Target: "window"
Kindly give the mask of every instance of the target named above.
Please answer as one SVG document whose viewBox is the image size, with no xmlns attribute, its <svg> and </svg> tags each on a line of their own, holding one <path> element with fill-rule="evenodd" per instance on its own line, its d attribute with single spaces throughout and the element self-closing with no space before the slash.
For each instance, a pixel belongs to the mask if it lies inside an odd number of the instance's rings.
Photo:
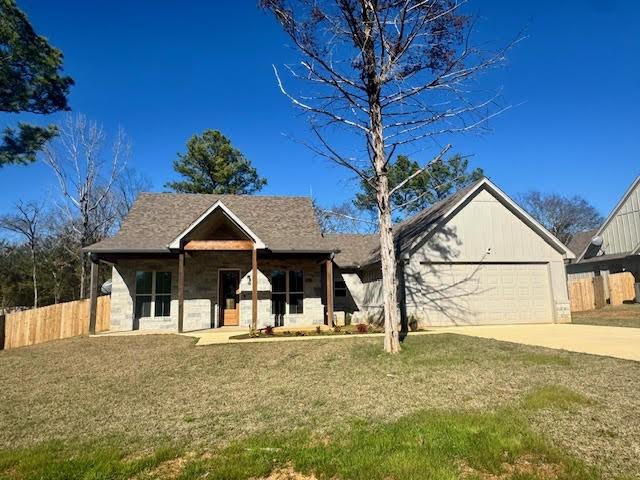
<svg viewBox="0 0 640 480">
<path fill-rule="evenodd" d="M 272 294 L 271 292 L 272 302 L 272 313 L 275 317 L 275 322 L 276 326 L 281 326 L 283 323 L 283 319 L 286 312 L 286 272 L 282 271 L 273 271 L 271 276 Z"/>
<path fill-rule="evenodd" d="M 303 300 L 304 296 L 303 273 L 302 271 L 289 271 L 289 314 L 303 314 Z"/>
<path fill-rule="evenodd" d="M 347 295 L 347 290 L 346 283 L 342 280 L 336 280 L 334 284 L 334 293 L 335 297 L 346 297 Z"/>
<path fill-rule="evenodd" d="M 143 317 L 151 317 L 153 312 L 153 317 L 161 317 L 170 316 L 171 290 L 171 272 L 136 272 L 135 315 L 136 320 Z"/>
<path fill-rule="evenodd" d="M 304 288 L 304 276 L 302 271 L 272 271 L 271 280 L 272 289 L 271 293 L 272 303 L 272 313 L 275 317 L 276 326 L 282 325 L 282 321 L 285 314 L 303 314 Z"/>
</svg>

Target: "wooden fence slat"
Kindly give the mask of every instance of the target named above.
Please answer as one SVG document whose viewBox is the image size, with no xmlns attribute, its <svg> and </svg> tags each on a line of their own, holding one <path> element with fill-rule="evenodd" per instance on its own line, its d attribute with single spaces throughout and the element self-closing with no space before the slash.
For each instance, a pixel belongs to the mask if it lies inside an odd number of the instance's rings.
<svg viewBox="0 0 640 480">
<path fill-rule="evenodd" d="M 89 300 L 85 299 L 37 308 L 5 315 L 5 349 L 37 344 L 53 340 L 77 336 L 88 335 L 89 309 Z M 110 327 L 110 296 L 98 297 L 97 331 L 108 331 Z"/>
<path fill-rule="evenodd" d="M 633 275 L 629 272 L 622 272 L 608 275 L 608 281 L 606 285 L 603 276 L 596 276 L 589 278 L 584 278 L 568 281 L 568 287 L 571 307 L 571 311 L 575 312 L 603 308 L 606 304 L 606 299 L 608 296 L 611 305 L 618 305 L 635 300 L 635 280 Z M 607 285 L 609 290 L 607 296 Z"/>
<path fill-rule="evenodd" d="M 635 287 L 634 289 L 635 280 L 633 274 L 629 272 L 623 272 L 610 275 L 609 281 L 610 289 L 610 299 L 611 305 L 621 305 L 626 302 L 632 302 L 635 298 Z"/>
</svg>

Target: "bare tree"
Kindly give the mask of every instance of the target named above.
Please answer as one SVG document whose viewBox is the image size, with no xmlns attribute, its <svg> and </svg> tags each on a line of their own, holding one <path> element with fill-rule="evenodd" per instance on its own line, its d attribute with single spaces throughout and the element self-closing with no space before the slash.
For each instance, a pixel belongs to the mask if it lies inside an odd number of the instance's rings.
<svg viewBox="0 0 640 480">
<path fill-rule="evenodd" d="M 358 211 L 352 202 L 345 202 L 341 204 L 337 204 L 327 209 L 320 207 L 314 199 L 313 203 L 315 215 L 322 233 L 371 233 L 377 230 L 377 222 L 373 219 L 362 218 L 361 212 Z"/>
<path fill-rule="evenodd" d="M 114 193 L 116 198 L 117 218 L 118 227 L 128 214 L 135 201 L 140 193 L 151 189 L 151 183 L 149 179 L 138 171 L 131 167 L 125 167 L 115 183 Z"/>
<path fill-rule="evenodd" d="M 24 237 L 29 248 L 31 260 L 33 291 L 33 305 L 35 309 L 38 305 L 37 256 L 37 250 L 40 239 L 43 234 L 40 230 L 40 223 L 42 218 L 43 210 L 42 205 L 32 202 L 25 203 L 21 201 L 16 204 L 15 214 L 6 215 L 0 218 L 0 228 L 7 230 Z"/>
<path fill-rule="evenodd" d="M 577 233 L 598 228 L 604 220 L 601 214 L 585 199 L 579 196 L 568 197 L 553 193 L 548 195 L 537 191 L 530 191 L 518 197 L 519 203 L 538 221 L 564 244 L 568 244 Z"/>
<path fill-rule="evenodd" d="M 400 352 L 399 336 L 400 318 L 397 300 L 396 252 L 394 247 L 391 197 L 414 178 L 442 159 L 451 146 L 443 146 L 437 155 L 393 187 L 389 186 L 388 171 L 396 150 L 412 143 L 444 137 L 486 127 L 487 120 L 505 109 L 497 105 L 498 93 L 489 93 L 474 86 L 473 80 L 482 72 L 503 62 L 505 49 L 491 53 L 472 47 L 469 40 L 470 18 L 460 11 L 464 1 L 443 0 L 262 0 L 262 6 L 271 11 L 303 57 L 299 65 L 287 67 L 294 83 L 302 87 L 301 93 L 293 93 L 286 88 L 275 65 L 274 70 L 279 88 L 293 103 L 307 114 L 317 142 L 309 145 L 314 151 L 347 169 L 375 191 L 380 237 L 380 255 L 384 301 L 385 351 L 392 353 Z M 363 139 L 364 150 L 352 152 L 337 149 L 345 141 L 329 141 L 329 134 L 343 135 L 345 130 Z"/>
<path fill-rule="evenodd" d="M 60 208 L 71 228 L 78 246 L 77 254 L 80 268 L 80 298 L 85 298 L 87 260 L 82 251 L 83 248 L 107 236 L 112 230 L 118 217 L 118 211 L 114 187 L 125 166 L 129 151 L 129 144 L 123 130 L 119 129 L 111 146 L 111 152 L 105 152 L 106 137 L 102 127 L 95 122 L 87 120 L 85 116 L 79 115 L 75 117 L 69 116 L 59 128 L 60 135 L 45 147 L 44 160 L 52 169 L 58 181 L 59 189 L 63 199 Z"/>
</svg>

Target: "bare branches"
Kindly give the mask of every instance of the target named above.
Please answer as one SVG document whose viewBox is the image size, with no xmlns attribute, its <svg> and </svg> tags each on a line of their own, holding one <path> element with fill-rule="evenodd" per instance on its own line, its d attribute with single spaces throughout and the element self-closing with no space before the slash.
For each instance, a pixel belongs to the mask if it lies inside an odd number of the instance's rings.
<svg viewBox="0 0 640 480">
<path fill-rule="evenodd" d="M 130 149 L 129 143 L 123 130 L 119 129 L 113 142 L 109 153 L 105 152 L 106 137 L 101 126 L 95 122 L 89 121 L 82 114 L 75 117 L 68 116 L 60 129 L 59 137 L 47 145 L 44 151 L 44 162 L 51 167 L 58 181 L 59 190 L 63 200 L 60 206 L 62 212 L 74 233 L 75 239 L 80 248 L 79 255 L 81 266 L 81 297 L 84 297 L 85 260 L 81 249 L 90 244 L 100 240 L 111 233 L 118 217 L 117 197 L 114 191 L 115 185 L 125 168 Z"/>
<path fill-rule="evenodd" d="M 484 127 L 491 118 L 510 107 L 500 107 L 497 97 L 476 88 L 473 82 L 483 72 L 503 62 L 506 53 L 517 41 L 492 54 L 470 46 L 470 19 L 460 11 L 466 0 L 298 0 L 262 0 L 262 6 L 272 12 L 301 54 L 300 73 L 293 67 L 289 69 L 293 80 L 307 86 L 304 97 L 293 95 L 286 90 L 275 66 L 274 71 L 280 91 L 297 107 L 308 114 L 312 132 L 320 145 L 310 147 L 317 153 L 352 172 L 374 191 L 378 213 L 385 320 L 385 350 L 394 353 L 399 351 L 398 334 L 399 315 L 396 298 L 396 264 L 392 218 L 392 197 L 429 168 L 439 163 L 452 146 L 448 144 L 433 159 L 390 186 L 389 173 L 397 149 L 403 146 Z M 340 125 L 355 133 L 366 149 L 370 167 L 362 168 L 362 160 L 341 153 L 321 130 Z"/>
</svg>

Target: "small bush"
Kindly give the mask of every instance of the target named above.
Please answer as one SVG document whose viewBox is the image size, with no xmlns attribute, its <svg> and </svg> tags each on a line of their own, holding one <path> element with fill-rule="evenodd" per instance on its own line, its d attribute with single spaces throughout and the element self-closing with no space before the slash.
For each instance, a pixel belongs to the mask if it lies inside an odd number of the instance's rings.
<svg viewBox="0 0 640 480">
<path fill-rule="evenodd" d="M 274 333 L 274 327 L 270 325 L 267 325 L 264 330 L 265 335 L 272 336 Z"/>
<path fill-rule="evenodd" d="M 358 333 L 367 333 L 369 328 L 367 324 L 361 323 L 360 323 L 357 325 L 357 329 Z"/>
<path fill-rule="evenodd" d="M 320 326 L 316 326 L 316 334 L 320 334 L 321 332 L 321 328 Z"/>
<path fill-rule="evenodd" d="M 417 331 L 418 329 L 418 321 L 416 317 L 412 315 L 411 315 L 408 320 L 408 326 L 411 331 Z"/>
<path fill-rule="evenodd" d="M 334 333 L 340 333 L 342 329 L 340 325 L 334 325 L 333 330 Z"/>
<path fill-rule="evenodd" d="M 345 325 L 347 326 L 351 325 L 352 315 L 350 312 L 347 312 L 345 315 Z"/>
</svg>

